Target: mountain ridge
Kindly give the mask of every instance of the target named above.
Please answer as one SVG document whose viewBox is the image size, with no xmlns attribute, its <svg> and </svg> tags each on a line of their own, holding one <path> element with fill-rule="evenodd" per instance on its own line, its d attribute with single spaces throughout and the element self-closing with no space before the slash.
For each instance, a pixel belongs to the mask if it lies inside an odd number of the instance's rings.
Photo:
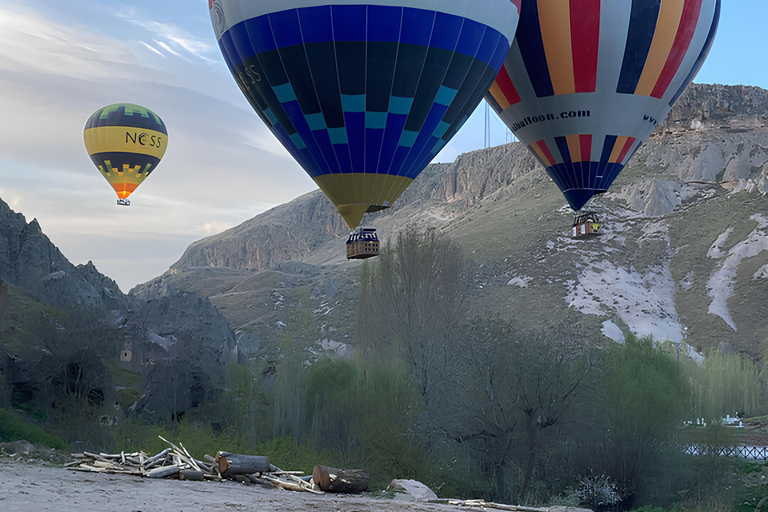
<svg viewBox="0 0 768 512">
<path fill-rule="evenodd" d="M 567 235 L 572 215 L 559 191 L 521 143 L 513 143 L 460 155 L 453 163 L 431 164 L 391 209 L 369 215 L 365 222 L 378 229 L 384 243 L 407 225 L 438 229 L 456 240 L 477 265 L 473 303 L 476 310 L 511 316 L 535 324 L 551 311 L 581 311 L 583 320 L 615 338 L 630 331 L 693 343 L 700 351 L 730 340 L 741 350 L 758 357 L 768 328 L 760 276 L 768 251 L 728 261 L 727 253 L 751 237 L 762 242 L 761 216 L 768 216 L 764 195 L 768 190 L 768 91 L 755 87 L 694 84 L 686 91 L 667 118 L 633 158 L 608 192 L 589 203 L 605 218 L 606 235 L 590 244 L 570 240 Z M 314 294 L 317 310 L 328 306 L 332 311 L 317 318 L 317 342 L 354 343 L 354 313 L 360 264 L 344 261 L 344 239 L 347 232 L 335 210 L 316 190 L 217 235 L 195 242 L 163 277 L 181 287 L 208 295 L 242 337 L 257 336 L 262 342 L 279 340 L 280 325 L 289 322 L 290 290 L 313 289 L 335 281 L 335 295 Z M 741 294 L 751 297 L 751 308 L 738 308 L 735 331 L 713 303 L 731 302 Z M 308 265 L 301 279 L 276 268 L 290 261 Z M 721 259 L 710 257 L 712 245 L 731 228 Z M 726 265 L 736 265 L 736 277 L 722 272 L 723 287 L 713 278 Z M 600 274 L 613 275 L 612 286 Z M 758 267 L 747 276 L 746 265 Z"/>
</svg>

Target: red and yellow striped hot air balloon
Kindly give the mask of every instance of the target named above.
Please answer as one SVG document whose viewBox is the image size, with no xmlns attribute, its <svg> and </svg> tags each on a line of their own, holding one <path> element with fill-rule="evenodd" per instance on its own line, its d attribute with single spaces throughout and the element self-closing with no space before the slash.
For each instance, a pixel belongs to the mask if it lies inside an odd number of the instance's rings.
<svg viewBox="0 0 768 512">
<path fill-rule="evenodd" d="M 660 123 L 702 66 L 714 39 L 720 15 L 721 0 L 525 0 L 522 5 L 520 22 L 514 43 L 497 78 L 485 97 L 504 122 L 535 155 L 561 190 L 574 210 L 580 210 L 594 194 L 606 192 L 627 162 Z"/>
</svg>

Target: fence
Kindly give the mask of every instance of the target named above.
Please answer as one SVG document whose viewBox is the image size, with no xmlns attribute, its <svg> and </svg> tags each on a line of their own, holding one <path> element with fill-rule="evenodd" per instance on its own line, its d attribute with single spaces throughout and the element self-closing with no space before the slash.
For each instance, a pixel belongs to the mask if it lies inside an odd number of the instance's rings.
<svg viewBox="0 0 768 512">
<path fill-rule="evenodd" d="M 721 456 L 742 458 L 752 460 L 768 460 L 768 446 L 748 446 L 744 445 L 728 446 L 694 445 L 690 445 L 686 452 L 693 455 L 698 455 Z"/>
</svg>

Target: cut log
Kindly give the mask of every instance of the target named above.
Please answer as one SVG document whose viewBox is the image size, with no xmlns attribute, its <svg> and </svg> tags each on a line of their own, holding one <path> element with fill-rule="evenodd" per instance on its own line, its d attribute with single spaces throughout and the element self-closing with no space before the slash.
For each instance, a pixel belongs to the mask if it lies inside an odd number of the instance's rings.
<svg viewBox="0 0 768 512">
<path fill-rule="evenodd" d="M 180 480 L 187 480 L 200 481 L 204 480 L 204 474 L 202 471 L 192 470 L 180 470 Z"/>
<path fill-rule="evenodd" d="M 247 474 L 246 473 L 245 477 L 249 479 L 252 484 L 256 484 L 264 486 L 272 487 L 271 483 L 265 480 L 259 478 L 253 475 Z"/>
<path fill-rule="evenodd" d="M 151 470 L 147 475 L 150 478 L 163 478 L 179 473 L 180 469 L 178 466 L 166 466 Z"/>
<path fill-rule="evenodd" d="M 342 493 L 360 493 L 369 490 L 369 474 L 365 471 L 361 469 L 350 469 L 344 470 L 318 465 L 314 467 L 312 480 L 322 491 Z"/>
<path fill-rule="evenodd" d="M 245 474 L 262 473 L 270 471 L 270 465 L 266 456 L 256 456 L 235 454 L 219 451 L 214 459 L 218 465 L 219 471 L 222 476 L 229 478 L 235 475 Z"/>
</svg>

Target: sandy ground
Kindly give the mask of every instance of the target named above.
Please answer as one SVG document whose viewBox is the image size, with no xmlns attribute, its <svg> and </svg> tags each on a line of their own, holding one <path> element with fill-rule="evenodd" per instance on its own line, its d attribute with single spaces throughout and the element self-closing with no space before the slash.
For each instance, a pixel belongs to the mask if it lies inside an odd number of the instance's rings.
<svg viewBox="0 0 768 512">
<path fill-rule="evenodd" d="M 28 462 L 4 458 L 0 463 L 0 512 L 38 512 L 42 511 L 75 512 L 107 511 L 146 512 L 179 512 L 248 511 L 343 512 L 404 511 L 413 512 L 460 512 L 467 509 L 449 505 L 394 500 L 361 496 L 325 494 L 321 495 L 268 488 L 256 485 L 246 485 L 233 482 L 197 482 L 174 480 L 159 480 L 129 476 L 79 472 L 45 465 L 39 462 Z"/>
</svg>

